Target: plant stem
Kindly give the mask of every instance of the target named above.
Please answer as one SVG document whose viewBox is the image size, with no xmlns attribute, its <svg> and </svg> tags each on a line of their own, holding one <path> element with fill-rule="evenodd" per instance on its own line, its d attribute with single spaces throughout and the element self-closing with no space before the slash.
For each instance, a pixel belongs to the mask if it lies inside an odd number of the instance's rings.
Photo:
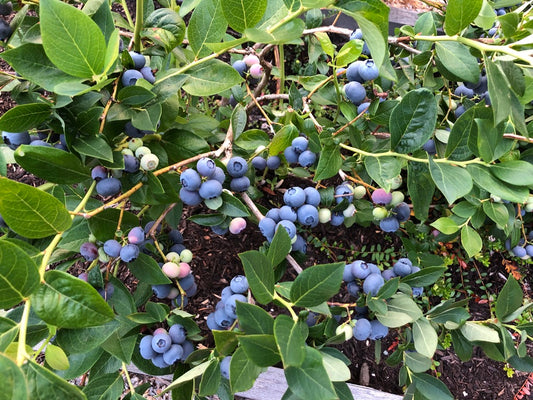
<svg viewBox="0 0 533 400">
<path fill-rule="evenodd" d="M 285 77 L 285 63 L 284 48 L 283 44 L 281 44 L 277 47 L 279 47 L 279 62 L 280 82 L 280 93 L 284 93 Z"/>
<path fill-rule="evenodd" d="M 136 18 L 134 32 L 134 50 L 139 54 L 141 50 L 141 32 L 144 22 L 144 0 L 136 0 Z"/>
<path fill-rule="evenodd" d="M 129 387 L 131 393 L 135 393 L 135 388 L 128 373 L 126 364 L 123 361 L 122 363 L 122 373 L 125 377 Z"/>
<path fill-rule="evenodd" d="M 273 298 L 273 300 L 277 300 L 278 301 L 285 307 L 286 307 L 291 315 L 292 319 L 296 322 L 298 321 L 298 317 L 292 307 L 292 303 L 289 302 L 284 299 L 275 292 Z"/>
<path fill-rule="evenodd" d="M 31 301 L 29 297 L 25 303 L 23 312 L 20 323 L 19 332 L 18 344 L 17 349 L 16 364 L 21 367 L 24 361 L 27 356 L 26 349 L 25 350 L 26 344 L 26 335 L 28 326 L 29 316 L 31 305 Z"/>
<path fill-rule="evenodd" d="M 134 23 L 133 21 L 125 0 L 121 0 L 121 4 L 127 20 L 131 27 L 134 27 Z"/>
</svg>

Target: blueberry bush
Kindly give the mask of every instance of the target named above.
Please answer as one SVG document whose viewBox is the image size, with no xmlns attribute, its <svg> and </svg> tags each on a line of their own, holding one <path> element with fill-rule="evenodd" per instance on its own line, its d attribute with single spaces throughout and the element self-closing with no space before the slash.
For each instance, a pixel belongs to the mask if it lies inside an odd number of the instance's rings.
<svg viewBox="0 0 533 400">
<path fill-rule="evenodd" d="M 284 398 L 316 400 L 352 398 L 345 382 L 350 379 L 349 360 L 334 345 L 349 340 L 380 340 L 394 331 L 400 342 L 386 362 L 401 366 L 399 380 L 407 399 L 453 399 L 449 389 L 429 372 L 436 349 L 451 345 L 461 360 L 469 360 L 476 345 L 487 356 L 519 370 L 533 372 L 533 360 L 525 350 L 533 335 L 530 305 L 519 280 L 511 274 L 491 304 L 490 319 L 473 320 L 466 299 L 443 297 L 432 306 L 421 300 L 444 275 L 449 266 L 421 242 L 431 236 L 442 242 L 455 242 L 464 260 L 481 258 L 495 242 L 507 256 L 529 266 L 532 251 L 533 171 L 533 5 L 514 0 L 449 0 L 442 9 L 420 14 L 415 26 L 403 26 L 389 37 L 387 6 L 379 0 L 183 0 L 136 0 L 134 16 L 122 1 L 65 2 L 58 0 L 1 4 L 0 37 L 5 50 L 0 56 L 12 69 L 0 75 L 1 86 L 18 104 L 0 116 L 3 143 L 0 154 L 0 309 L 0 368 L 5 398 L 116 398 L 140 399 L 147 386 L 134 387 L 127 371 L 131 362 L 150 375 L 173 374 L 175 379 L 166 389 L 174 399 L 204 398 L 217 393 L 223 399 L 250 388 L 267 366 L 282 365 L 289 387 Z M 264 235 L 264 246 L 241 253 L 242 275 L 225 277 L 231 282 L 206 320 L 214 338 L 214 347 L 198 346 L 204 339 L 188 300 L 199 291 L 193 272 L 196 256 L 186 247 L 179 227 L 183 212 L 193 206 L 205 211 L 190 216 L 185 223 L 212 227 L 214 234 L 238 234 L 250 224 Z M 373 261 L 364 256 L 330 264 L 306 265 L 304 253 L 319 224 L 330 224 L 340 230 L 353 226 L 373 226 L 401 239 L 404 253 Z M 16 163 L 45 182 L 37 188 L 6 178 L 9 163 Z M 352 16 L 358 24 L 351 30 L 323 23 L 323 16 Z M 277 207 L 266 208 L 261 185 L 282 197 Z M 125 267 L 139 283 L 127 286 L 118 278 Z M 296 175 L 305 185 L 281 188 L 281 180 Z M 337 302 L 341 290 L 353 297 L 350 303 Z M 287 57 L 288 51 L 302 55 L 305 62 Z M 264 125 L 248 117 L 259 113 Z"/>
</svg>

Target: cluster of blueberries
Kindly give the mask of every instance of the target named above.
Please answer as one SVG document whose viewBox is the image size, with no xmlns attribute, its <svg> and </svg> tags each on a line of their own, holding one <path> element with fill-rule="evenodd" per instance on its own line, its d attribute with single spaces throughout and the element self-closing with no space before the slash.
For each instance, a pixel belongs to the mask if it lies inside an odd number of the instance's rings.
<svg viewBox="0 0 533 400">
<path fill-rule="evenodd" d="M 245 56 L 242 60 L 238 60 L 232 63 L 232 67 L 244 78 L 247 72 L 248 72 L 251 77 L 255 79 L 260 79 L 263 75 L 263 69 L 257 56 L 253 54 Z"/>
<path fill-rule="evenodd" d="M 230 280 L 230 285 L 225 287 L 222 291 L 220 297 L 221 297 L 220 301 L 216 303 L 215 311 L 211 313 L 207 316 L 207 325 L 210 330 L 225 330 L 231 327 L 234 323 L 237 317 L 236 310 L 236 302 L 249 302 L 246 296 L 249 288 L 248 281 L 244 275 L 237 275 Z"/>
<path fill-rule="evenodd" d="M 152 84 L 156 81 L 153 73 L 149 66 L 146 66 L 146 59 L 143 55 L 133 51 L 129 51 L 129 55 L 133 63 L 134 68 L 130 69 L 126 69 L 123 74 L 121 80 L 124 87 L 131 86 L 135 85 L 138 79 L 144 79 Z"/>
<path fill-rule="evenodd" d="M 194 345 L 187 338 L 187 333 L 185 328 L 179 324 L 174 324 L 167 330 L 163 328 L 157 328 L 152 335 L 143 336 L 139 344 L 139 350 L 141 357 L 147 360 L 151 360 L 154 366 L 161 368 L 169 367 L 179 361 L 184 362 L 187 358 L 194 350 Z"/>
<path fill-rule="evenodd" d="M 309 149 L 308 150 L 309 143 L 308 139 L 304 136 L 300 136 L 292 140 L 291 146 L 288 146 L 284 151 L 284 155 L 286 159 L 289 164 L 298 164 L 302 167 L 310 167 L 314 165 L 317 159 L 318 155 Z"/>
<path fill-rule="evenodd" d="M 388 192 L 380 188 L 375 190 L 374 190 L 371 196 L 373 202 L 376 206 L 373 210 L 373 215 L 376 220 L 379 221 L 380 228 L 385 232 L 396 232 L 400 227 L 400 223 L 407 221 L 410 217 L 410 208 L 408 204 L 404 202 L 404 195 L 399 191 Z"/>
<path fill-rule="evenodd" d="M 343 276 L 343 280 L 347 285 L 347 291 L 352 296 L 358 298 L 362 292 L 371 296 L 376 296 L 379 291 L 385 282 L 395 277 L 404 277 L 421 270 L 418 266 L 414 266 L 408 258 L 400 258 L 391 268 L 381 271 L 377 265 L 360 260 L 357 260 L 345 266 Z M 423 294 L 423 287 L 416 287 L 412 289 L 413 296 L 417 297 Z"/>
<path fill-rule="evenodd" d="M 225 174 L 222 168 L 216 166 L 215 161 L 209 158 L 205 157 L 197 161 L 196 169 L 190 168 L 183 171 L 180 176 L 180 180 L 182 187 L 179 193 L 180 198 L 184 204 L 191 206 L 199 205 L 205 200 L 213 200 L 217 198 L 222 194 L 223 188 L 223 184 L 225 180 Z"/>
<path fill-rule="evenodd" d="M 30 135 L 28 131 L 20 132 L 12 132 L 2 131 L 2 138 L 5 144 L 11 149 L 16 150 L 20 145 L 24 145 L 54 147 L 66 151 L 68 151 L 64 135 L 52 134 L 48 135 L 47 133 L 40 132 L 36 135 Z"/>
<path fill-rule="evenodd" d="M 507 240 L 505 244 L 507 249 L 511 252 L 512 255 L 520 258 L 526 260 L 533 257 L 533 244 L 529 243 L 529 242 L 533 242 L 533 231 L 528 232 L 528 242 L 523 239 L 521 239 L 519 243 L 515 246 L 511 248 L 510 241 L 511 240 Z"/>
<path fill-rule="evenodd" d="M 479 101 L 484 100 L 486 105 L 491 105 L 491 101 L 490 96 L 488 90 L 487 77 L 485 74 L 481 74 L 477 83 L 465 82 L 457 87 L 454 92 L 455 95 L 461 98 L 466 98 L 471 99 L 475 101 Z M 463 104 L 459 104 L 454 111 L 455 118 L 459 118 L 466 110 Z"/>
<path fill-rule="evenodd" d="M 4 18 L 0 18 L 0 41 L 6 41 L 11 35 L 13 31 L 10 25 Z M 4 3 L 0 3 L 0 15 L 5 16 L 10 15 L 13 10 L 12 2 L 9 1 Z"/>
<path fill-rule="evenodd" d="M 128 233 L 127 238 L 127 243 L 123 245 L 115 239 L 110 239 L 104 242 L 102 247 L 98 247 L 97 244 L 91 241 L 84 242 L 80 247 L 80 254 L 84 257 L 86 261 L 92 261 L 99 259 L 105 262 L 109 260 L 109 258 L 119 258 L 126 263 L 134 261 L 138 257 L 140 250 L 139 246 L 145 243 L 145 231 L 141 226 L 132 228 Z"/>
</svg>

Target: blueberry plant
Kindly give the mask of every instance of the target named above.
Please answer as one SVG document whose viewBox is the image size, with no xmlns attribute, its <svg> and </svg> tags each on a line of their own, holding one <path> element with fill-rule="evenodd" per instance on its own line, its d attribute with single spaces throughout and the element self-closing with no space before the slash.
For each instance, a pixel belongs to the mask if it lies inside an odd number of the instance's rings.
<svg viewBox="0 0 533 400">
<path fill-rule="evenodd" d="M 3 144 L 0 154 L 0 210 L 3 235 L 0 240 L 0 364 L 4 398 L 121 398 L 141 399 L 147 385 L 134 387 L 127 368 L 132 363 L 150 375 L 173 374 L 175 379 L 166 389 L 174 399 L 204 398 L 214 394 L 227 398 L 252 386 L 256 378 L 271 365 L 282 365 L 289 387 L 284 398 L 318 400 L 352 398 L 345 382 L 350 379 L 349 360 L 333 345 L 349 340 L 379 340 L 393 333 L 400 343 L 386 361 L 400 367 L 399 383 L 408 399 L 453 399 L 449 391 L 431 372 L 435 350 L 451 345 L 461 360 L 469 360 L 476 345 L 489 357 L 518 370 L 533 371 L 533 360 L 525 351 L 533 335 L 530 307 L 519 280 L 511 275 L 492 301 L 488 320 L 473 320 L 466 299 L 425 302 L 420 300 L 449 267 L 418 240 L 433 233 L 441 242 L 456 242 L 464 259 L 475 259 L 497 240 L 506 256 L 526 265 L 533 252 L 531 225 L 533 174 L 533 48 L 533 5 L 514 0 L 450 0 L 441 9 L 421 14 L 414 26 L 403 26 L 389 37 L 387 6 L 379 0 L 234 0 L 136 1 L 134 16 L 123 2 L 43 0 L 38 2 L 0 3 L 1 15 L 15 14 L 10 23 L 0 18 L 1 58 L 13 68 L 0 74 L 2 87 L 18 104 L 0 116 Z M 214 338 L 214 348 L 204 346 L 197 314 L 188 300 L 199 291 L 194 272 L 196 257 L 185 245 L 179 227 L 184 208 L 203 209 L 183 222 L 211 227 L 215 235 L 238 234 L 250 224 L 265 236 L 264 246 L 240 254 L 242 275 L 224 277 L 231 282 L 206 320 Z M 404 252 L 385 266 L 354 254 L 347 261 L 307 266 L 304 256 L 310 232 L 321 223 L 338 228 L 377 226 L 385 235 L 400 235 Z M 6 178 L 9 163 L 16 163 L 45 182 L 37 188 Z M 358 24 L 351 29 L 322 24 L 323 16 L 352 16 Z M 278 193 L 284 199 L 268 209 L 261 196 Z M 306 185 L 283 187 L 282 179 L 295 175 Z M 137 283 L 125 285 L 121 271 L 134 275 Z M 248 116 L 258 112 L 265 123 L 260 127 Z M 306 56 L 289 65 L 289 51 Z M 338 292 L 349 293 L 350 303 L 339 301 Z"/>
</svg>

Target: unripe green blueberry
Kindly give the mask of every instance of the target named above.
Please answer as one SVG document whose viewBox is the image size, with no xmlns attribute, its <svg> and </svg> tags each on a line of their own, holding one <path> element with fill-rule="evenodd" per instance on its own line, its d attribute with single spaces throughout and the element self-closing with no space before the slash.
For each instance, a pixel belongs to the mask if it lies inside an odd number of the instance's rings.
<svg viewBox="0 0 533 400">
<path fill-rule="evenodd" d="M 345 218 L 347 218 L 351 217 L 355 214 L 356 210 L 354 204 L 349 204 L 347 208 L 344 211 L 343 209 L 343 214 Z"/>
<path fill-rule="evenodd" d="M 387 181 L 391 186 L 391 190 L 393 190 L 398 189 L 401 185 L 403 181 L 402 177 L 401 175 L 397 175 L 397 176 L 392 178 Z"/>
<path fill-rule="evenodd" d="M 156 154 L 150 153 L 152 154 L 147 154 L 142 157 L 140 161 L 140 165 L 143 170 L 148 171 L 152 171 L 156 170 L 159 164 L 159 159 Z"/>
<path fill-rule="evenodd" d="M 326 208 L 323 208 L 319 209 L 319 219 L 320 223 L 326 223 L 330 221 L 331 219 L 331 210 L 330 210 Z"/>
<path fill-rule="evenodd" d="M 165 257 L 167 261 L 171 262 L 178 263 L 182 260 L 181 259 L 180 255 L 176 252 L 172 252 L 174 251 L 167 253 Z"/>
<path fill-rule="evenodd" d="M 128 142 L 128 147 L 131 151 L 136 152 L 136 150 L 142 146 L 143 146 L 143 140 L 140 138 L 131 138 Z"/>
<path fill-rule="evenodd" d="M 360 185 L 353 188 L 353 195 L 355 199 L 362 199 L 366 194 L 366 190 L 364 186 Z"/>
<path fill-rule="evenodd" d="M 526 201 L 527 204 L 533 204 L 533 197 L 531 194 Z"/>
<path fill-rule="evenodd" d="M 89 242 L 96 243 L 97 239 L 95 235 L 91 233 L 90 232 L 88 239 Z"/>
<path fill-rule="evenodd" d="M 162 271 L 167 277 L 172 278 L 178 278 L 181 269 L 179 265 L 173 262 L 166 262 L 162 267 Z"/>
<path fill-rule="evenodd" d="M 191 262 L 193 258 L 193 254 L 190 250 L 186 249 L 185 248 L 180 254 L 181 261 L 185 263 L 189 263 Z"/>
<path fill-rule="evenodd" d="M 109 261 L 109 257 L 105 252 L 103 247 L 99 247 L 98 250 L 98 258 L 100 262 L 105 263 Z"/>
<path fill-rule="evenodd" d="M 174 299 L 178 297 L 180 294 L 179 289 L 175 287 L 172 287 L 170 290 L 170 291 L 166 298 L 170 299 Z"/>
<path fill-rule="evenodd" d="M 530 202 L 526 203 L 524 207 L 522 208 L 527 212 L 532 212 L 533 210 L 533 203 L 528 203 Z"/>
<path fill-rule="evenodd" d="M 375 207 L 372 212 L 374 218 L 379 221 L 387 217 L 388 213 L 387 209 L 384 207 Z"/>
<path fill-rule="evenodd" d="M 498 203 L 502 203 L 502 201 L 501 197 L 497 196 L 498 195 L 491 194 L 490 197 L 494 202 Z"/>
<path fill-rule="evenodd" d="M 344 334 L 345 340 L 346 341 L 351 339 L 352 337 L 353 339 L 353 328 L 348 324 L 341 324 L 343 325 L 339 325 L 336 329 L 336 335 L 339 335 Z"/>
<path fill-rule="evenodd" d="M 125 148 L 121 150 L 121 153 L 124 155 L 134 156 L 134 152 L 129 148 Z"/>
<path fill-rule="evenodd" d="M 111 171 L 111 176 L 118 179 L 122 177 L 123 173 L 123 170 L 113 169 Z"/>
<path fill-rule="evenodd" d="M 149 154 L 151 154 L 151 150 L 147 147 L 142 145 L 135 150 L 135 155 L 137 158 L 141 158 L 146 155 Z"/>
<path fill-rule="evenodd" d="M 402 202 L 404 201 L 405 197 L 403 193 L 399 191 L 394 191 L 390 194 L 392 195 L 392 199 L 390 203 L 389 203 L 392 207 L 396 206 Z"/>
</svg>

